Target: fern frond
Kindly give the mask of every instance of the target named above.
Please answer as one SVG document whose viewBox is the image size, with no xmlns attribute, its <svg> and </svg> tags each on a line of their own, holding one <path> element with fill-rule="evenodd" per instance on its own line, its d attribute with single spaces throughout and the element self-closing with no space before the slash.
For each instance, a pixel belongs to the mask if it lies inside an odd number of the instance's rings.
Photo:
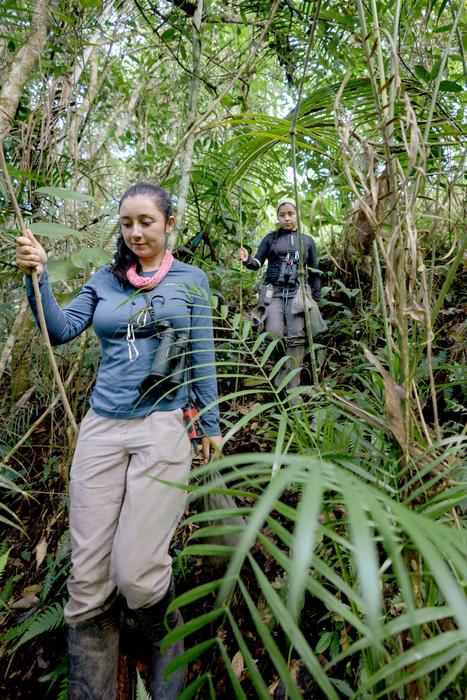
<svg viewBox="0 0 467 700">
<path fill-rule="evenodd" d="M 136 700 L 151 700 L 151 697 L 147 691 L 143 682 L 140 675 L 139 671 L 137 669 L 136 673 L 137 673 L 136 696 Z"/>
<path fill-rule="evenodd" d="M 5 569 L 11 549 L 10 547 L 9 549 L 0 556 L 0 579 Z"/>
<path fill-rule="evenodd" d="M 57 700 L 68 700 L 69 696 L 68 691 L 68 679 L 64 678 L 61 682 L 60 686 L 60 690 L 58 696 L 57 695 Z"/>
<path fill-rule="evenodd" d="M 37 611 L 32 613 L 28 618 L 18 625 L 14 627 L 9 629 L 1 635 L 0 640 L 2 642 L 8 642 L 16 639 L 25 632 L 34 621 L 36 620 L 40 613 Z"/>
<path fill-rule="evenodd" d="M 62 603 L 56 603 L 43 611 L 44 612 L 39 613 L 29 626 L 15 647 L 17 649 L 26 642 L 44 633 L 52 630 L 58 627 L 64 623 L 63 607 Z"/>
</svg>

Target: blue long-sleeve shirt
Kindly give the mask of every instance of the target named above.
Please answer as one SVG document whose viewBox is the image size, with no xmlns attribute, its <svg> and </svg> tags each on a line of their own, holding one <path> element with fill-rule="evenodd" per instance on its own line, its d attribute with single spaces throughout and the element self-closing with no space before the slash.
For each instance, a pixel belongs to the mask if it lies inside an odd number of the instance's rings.
<svg viewBox="0 0 467 700">
<path fill-rule="evenodd" d="M 48 279 L 47 269 L 43 272 L 39 283 L 47 326 L 52 344 L 56 345 L 70 341 L 92 325 L 101 343 L 102 357 L 95 385 L 90 400 L 91 408 L 104 417 L 126 419 L 144 416 L 154 411 L 166 411 L 184 407 L 188 401 L 190 384 L 200 415 L 205 435 L 220 435 L 218 406 L 210 406 L 217 398 L 216 372 L 208 280 L 204 272 L 197 268 L 175 260 L 168 274 L 154 290 L 142 292 L 130 286 L 122 286 L 107 266 L 95 273 L 66 308 L 61 309 L 55 298 Z M 191 367 L 178 387 L 168 391 L 166 385 L 156 399 L 139 393 L 139 384 L 149 375 L 154 354 L 159 342 L 156 326 L 161 321 L 169 321 L 176 332 L 188 333 L 190 341 L 187 350 L 191 359 Z M 26 275 L 26 289 L 29 302 L 37 322 L 38 318 L 31 278 Z M 127 333 L 130 323 L 134 332 L 133 358 L 138 353 L 135 361 L 130 361 Z M 156 318 L 146 313 L 146 325 L 142 328 L 143 312 L 148 306 L 149 300 Z"/>
</svg>

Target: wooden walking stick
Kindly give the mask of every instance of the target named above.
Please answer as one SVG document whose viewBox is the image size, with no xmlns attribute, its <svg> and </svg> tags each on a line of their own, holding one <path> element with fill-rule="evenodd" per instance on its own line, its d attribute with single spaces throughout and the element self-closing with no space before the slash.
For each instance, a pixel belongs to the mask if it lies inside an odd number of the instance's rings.
<svg viewBox="0 0 467 700">
<path fill-rule="evenodd" d="M 78 427 L 67 397 L 64 386 L 59 373 L 48 332 L 40 293 L 38 277 L 36 270 L 32 268 L 32 280 L 40 327 L 47 350 L 51 367 L 57 386 L 60 395 L 75 438 L 78 432 Z M 15 212 L 19 226 L 23 235 L 27 236 L 26 228 L 11 181 L 8 171 L 3 149 L 3 144 L 0 144 L 0 164 L 6 184 Z"/>
</svg>

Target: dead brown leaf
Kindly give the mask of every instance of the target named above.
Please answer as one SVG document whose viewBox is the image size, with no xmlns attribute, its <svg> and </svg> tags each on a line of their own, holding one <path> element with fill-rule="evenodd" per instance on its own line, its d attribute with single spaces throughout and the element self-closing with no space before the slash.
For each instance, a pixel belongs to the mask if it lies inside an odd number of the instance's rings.
<svg viewBox="0 0 467 700">
<path fill-rule="evenodd" d="M 23 597 L 34 596 L 39 595 L 43 587 L 39 584 L 33 584 L 25 587 L 22 591 L 22 595 Z"/>
<path fill-rule="evenodd" d="M 397 384 L 381 363 L 378 358 L 371 353 L 367 348 L 364 348 L 364 353 L 369 362 L 374 365 L 382 377 L 384 385 L 385 402 L 387 417 L 387 424 L 394 437 L 403 448 L 406 444 L 406 430 L 403 411 L 401 402 L 405 397 L 405 393 L 403 387 Z"/>
<path fill-rule="evenodd" d="M 235 675 L 239 680 L 241 678 L 244 670 L 244 662 L 242 654 L 239 650 L 234 656 L 232 660 L 232 668 Z"/>
<path fill-rule="evenodd" d="M 35 548 L 36 566 L 36 570 L 39 569 L 47 554 L 48 543 L 44 536 L 42 538 Z"/>
<path fill-rule="evenodd" d="M 267 689 L 270 694 L 273 695 L 280 683 L 280 679 L 278 677 L 277 679 L 273 681 Z"/>
<path fill-rule="evenodd" d="M 34 607 L 39 601 L 37 597 L 33 595 L 29 595 L 31 596 L 26 596 L 10 604 L 9 606 L 11 609 L 24 610 L 28 610 Z"/>
</svg>

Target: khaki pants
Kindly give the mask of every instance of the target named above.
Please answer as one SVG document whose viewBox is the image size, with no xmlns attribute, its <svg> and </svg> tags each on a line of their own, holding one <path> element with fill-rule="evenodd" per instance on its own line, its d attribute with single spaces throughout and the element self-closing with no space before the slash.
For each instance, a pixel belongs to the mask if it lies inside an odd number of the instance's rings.
<svg viewBox="0 0 467 700">
<path fill-rule="evenodd" d="M 146 417 L 129 420 L 110 419 L 98 415 L 91 409 L 83 420 L 71 469 L 70 490 L 70 525 L 72 549 L 72 567 L 68 585 L 70 599 L 65 609 L 66 621 L 73 623 L 93 617 L 106 609 L 116 588 L 126 598 L 128 606 L 133 609 L 151 606 L 163 597 L 169 585 L 171 574 L 171 558 L 168 551 L 175 529 L 183 513 L 186 495 L 184 490 L 158 482 L 154 479 L 187 483 L 191 464 L 191 446 L 183 423 L 182 410 L 155 412 Z"/>
</svg>

